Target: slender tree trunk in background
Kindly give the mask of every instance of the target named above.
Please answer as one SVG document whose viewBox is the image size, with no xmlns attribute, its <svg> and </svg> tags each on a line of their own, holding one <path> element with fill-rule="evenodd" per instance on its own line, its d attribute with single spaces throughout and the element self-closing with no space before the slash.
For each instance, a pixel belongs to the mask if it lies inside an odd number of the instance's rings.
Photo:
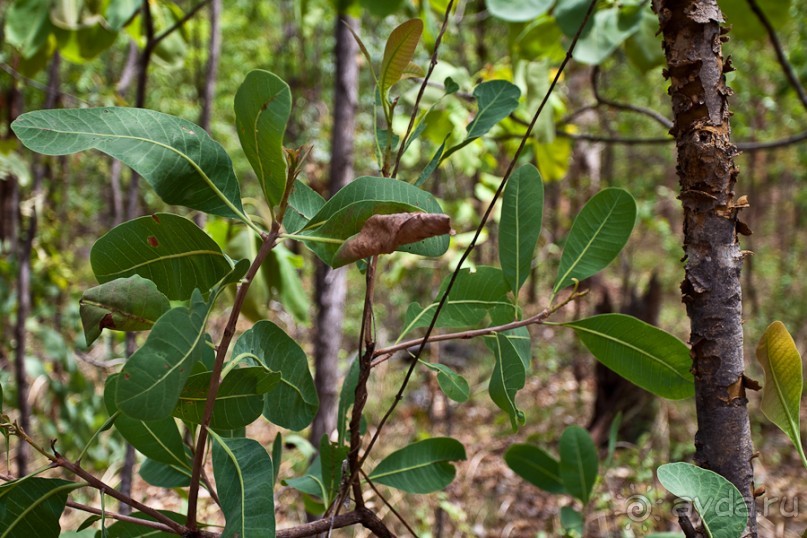
<svg viewBox="0 0 807 538">
<path fill-rule="evenodd" d="M 322 434 L 330 434 L 336 426 L 337 391 L 339 378 L 338 371 L 338 353 L 341 346 L 345 298 L 347 289 L 345 268 L 333 271 L 317 260 L 315 301 L 317 305 L 317 312 L 315 332 L 315 382 L 320 401 L 320 407 L 312 425 L 311 440 L 317 447 Z M 358 21 L 342 13 L 337 16 L 335 27 L 336 44 L 335 49 L 335 78 L 333 124 L 329 186 L 331 196 L 350 181 L 353 176 L 353 155 L 355 120 L 358 101 L 358 66 L 357 61 L 358 47 L 347 25 L 358 32 Z"/>
<path fill-rule="evenodd" d="M 670 93 L 675 121 L 671 132 L 676 138 L 678 171 L 684 215 L 685 278 L 681 286 L 683 297 L 691 323 L 690 343 L 695 381 L 698 430 L 695 440 L 697 463 L 724 476 L 738 488 L 748 505 L 750 516 L 746 536 L 757 537 L 752 459 L 753 449 L 750 431 L 744 380 L 741 286 L 740 280 L 742 260 L 737 234 L 745 226 L 739 223 L 734 202 L 734 188 L 738 172 L 733 160 L 738 152 L 730 140 L 729 108 L 727 98 L 730 93 L 723 74 L 731 68 L 722 58 L 723 16 L 715 0 L 653 0 L 653 7 L 659 18 L 667 64 L 665 74 L 670 80 Z"/>
<path fill-rule="evenodd" d="M 125 212 L 124 194 L 121 182 L 122 162 L 116 159 L 111 159 L 110 170 L 111 207 L 112 211 L 111 220 L 113 227 L 124 221 Z M 124 101 L 133 80 L 136 76 L 139 56 L 138 49 L 134 41 L 130 41 L 126 62 L 121 72 L 120 78 L 115 88 L 119 97 Z"/>
</svg>

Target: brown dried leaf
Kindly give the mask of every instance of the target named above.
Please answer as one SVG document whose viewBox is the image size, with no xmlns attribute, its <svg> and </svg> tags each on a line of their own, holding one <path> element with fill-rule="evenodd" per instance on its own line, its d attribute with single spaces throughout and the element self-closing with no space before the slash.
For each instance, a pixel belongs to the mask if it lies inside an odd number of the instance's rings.
<svg viewBox="0 0 807 538">
<path fill-rule="evenodd" d="M 365 222 L 359 233 L 347 239 L 337 252 L 333 260 L 333 267 L 338 267 L 374 255 L 394 252 L 399 246 L 412 243 L 436 236 L 451 233 L 450 219 L 447 215 L 427 213 L 397 213 L 382 215 L 374 215 Z"/>
</svg>

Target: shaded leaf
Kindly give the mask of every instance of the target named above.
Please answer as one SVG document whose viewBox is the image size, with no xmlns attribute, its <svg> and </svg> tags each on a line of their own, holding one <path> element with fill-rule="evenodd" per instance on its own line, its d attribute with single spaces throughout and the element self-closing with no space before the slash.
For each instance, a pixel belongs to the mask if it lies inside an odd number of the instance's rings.
<svg viewBox="0 0 807 538">
<path fill-rule="evenodd" d="M 255 440 L 244 438 L 225 439 L 211 432 L 213 442 L 213 465 L 214 475 L 226 522 L 222 538 L 236 537 L 247 538 L 260 536 L 270 538 L 275 536 L 275 526 L 273 488 L 273 464 L 265 449 Z"/>
<path fill-rule="evenodd" d="M 102 329 L 122 331 L 136 331 L 149 330 L 160 316 L 171 308 L 168 298 L 158 290 L 154 283 L 137 275 L 133 275 L 129 277 L 117 279 L 85 291 L 80 300 L 80 313 L 86 341 L 88 346 L 100 336 Z"/>
<path fill-rule="evenodd" d="M 526 369 L 523 361 L 510 339 L 503 334 L 497 333 L 494 338 L 486 339 L 485 343 L 493 351 L 495 362 L 489 385 L 489 393 L 491 398 L 498 407 L 508 413 L 513 431 L 517 431 L 519 426 L 524 424 L 525 418 L 523 411 L 518 408 L 515 401 L 517 391 L 524 387 L 526 380 Z"/>
<path fill-rule="evenodd" d="M 305 324 L 310 322 L 309 313 L 310 302 L 308 295 L 305 291 L 298 270 L 303 264 L 303 257 L 293 253 L 282 245 L 276 245 L 272 250 L 261 267 L 261 273 L 270 289 L 275 293 L 287 311 L 293 315 L 296 321 Z"/>
<path fill-rule="evenodd" d="M 412 60 L 423 29 L 423 22 L 419 19 L 409 19 L 394 29 L 387 40 L 381 66 L 379 85 L 382 97 L 386 96 L 390 88 L 399 81 Z"/>
<path fill-rule="evenodd" d="M 765 331 L 756 349 L 756 356 L 765 373 L 765 382 L 762 395 L 761 409 L 764 415 L 787 435 L 798 450 L 805 465 L 807 465 L 800 434 L 800 405 L 803 389 L 802 359 L 793 339 L 782 322 L 774 321 Z"/>
<path fill-rule="evenodd" d="M 277 432 L 272 447 L 272 452 L 271 456 L 273 464 L 273 480 L 276 484 L 279 475 L 281 460 L 283 445 L 282 436 L 280 432 Z"/>
<path fill-rule="evenodd" d="M 443 364 L 420 361 L 427 367 L 437 373 L 437 380 L 440 388 L 447 397 L 457 402 L 462 403 L 468 400 L 470 396 L 470 388 L 467 380 L 462 376 Z"/>
<path fill-rule="evenodd" d="M 319 406 L 319 401 L 309 368 L 306 354 L 298 344 L 276 325 L 263 319 L 240 336 L 233 349 L 233 357 L 245 354 L 252 357 L 254 363 L 261 365 L 273 372 L 279 372 L 282 380 L 264 395 L 263 415 L 270 421 L 279 426 L 298 431 L 309 425 L 313 419 Z"/>
<path fill-rule="evenodd" d="M 325 200 L 319 194 L 306 184 L 299 180 L 295 180 L 293 190 L 289 197 L 289 203 L 283 221 L 283 225 L 288 233 L 295 233 L 302 229 L 308 223 L 311 218 L 315 216 L 325 203 Z"/>
<path fill-rule="evenodd" d="M 555 293 L 573 283 L 573 279 L 582 280 L 595 274 L 610 264 L 627 242 L 635 224 L 637 210 L 635 200 L 626 190 L 615 188 L 608 188 L 601 191 L 589 200 L 575 219 L 566 241 L 561 259 L 558 275 L 553 291 Z"/>
<path fill-rule="evenodd" d="M 732 36 L 736 39 L 747 41 L 768 39 L 768 34 L 759 19 L 749 6 L 747 0 L 722 0 L 719 7 L 732 27 Z M 782 29 L 790 19 L 790 9 L 793 0 L 767 0 L 765 3 L 757 3 L 774 29 Z"/>
<path fill-rule="evenodd" d="M 582 536 L 584 532 L 584 519 L 582 514 L 570 506 L 562 506 L 560 512 L 561 527 L 566 531 L 570 531 Z"/>
<path fill-rule="evenodd" d="M 604 314 L 561 324 L 573 329 L 582 342 L 600 362 L 629 381 L 659 396 L 670 399 L 684 399 L 694 395 L 694 381 L 691 371 L 691 360 L 688 347 L 680 340 L 668 333 L 633 317 L 621 314 Z"/>
<path fill-rule="evenodd" d="M 573 496 L 581 500 L 584 504 L 588 504 L 598 471 L 598 463 L 597 450 L 587 430 L 575 425 L 566 428 L 561 437 L 559 445 L 560 460 L 559 467 L 560 477 L 566 491 Z"/>
<path fill-rule="evenodd" d="M 193 365 L 202 359 L 203 355 L 213 353 L 204 338 L 206 321 L 211 305 L 205 302 L 198 291 L 194 291 L 189 308 L 177 307 L 170 310 L 156 322 L 144 345 L 129 358 L 122 370 L 118 382 L 116 396 L 117 407 L 128 416 L 142 420 L 157 420 L 170 417 L 177 403 L 182 388 L 190 375 Z"/>
<path fill-rule="evenodd" d="M 281 78 L 270 72 L 262 70 L 250 71 L 236 93 L 234 103 L 237 129 L 242 148 L 257 176 L 265 197 L 271 207 L 279 204 L 285 190 L 287 165 L 283 148 L 283 138 L 291 110 L 292 101 L 290 88 Z"/>
<path fill-rule="evenodd" d="M 25 477 L 20 479 L 5 483 L 0 488 L 0 538 L 32 537 L 43 538 L 58 537 L 60 533 L 59 519 L 65 508 L 69 492 L 86 484 L 63 480 L 35 477 Z"/>
<path fill-rule="evenodd" d="M 713 538 L 736 538 L 742 534 L 748 519 L 748 510 L 741 493 L 733 484 L 715 472 L 686 463 L 680 462 L 661 465 L 657 471 L 658 481 L 669 491 L 680 498 L 691 501 L 709 535 Z"/>
<path fill-rule="evenodd" d="M 102 533 L 99 529 L 96 534 L 96 538 L 175 538 L 177 534 L 163 532 L 135 523 L 127 521 L 117 521 L 106 528 L 107 535 L 102 537 Z M 185 515 L 163 510 L 159 510 L 159 512 L 176 522 L 184 524 L 187 518 Z M 140 519 L 151 521 L 155 521 L 152 516 L 139 512 L 133 512 L 130 516 Z"/>
<path fill-rule="evenodd" d="M 599 64 L 614 52 L 622 43 L 639 29 L 642 18 L 643 4 L 638 5 L 625 3 L 616 5 L 595 11 L 582 33 L 573 54 L 575 59 L 582 63 L 593 65 Z M 570 37 L 574 36 L 583 20 L 590 3 L 586 0 L 560 0 L 556 6 L 554 11 L 558 24 L 565 34 Z"/>
<path fill-rule="evenodd" d="M 42 49 L 52 30 L 52 25 L 50 21 L 50 14 L 51 0 L 17 0 L 9 4 L 4 17 L 4 35 L 5 41 L 19 50 L 23 57 L 27 59 L 33 57 L 38 51 Z"/>
<path fill-rule="evenodd" d="M 337 424 L 338 440 L 339 444 L 344 444 L 347 435 L 348 419 L 348 411 L 355 402 L 355 390 L 358 383 L 359 371 L 359 363 L 358 359 L 354 357 L 346 374 L 341 388 L 337 412 Z"/>
<path fill-rule="evenodd" d="M 431 438 L 411 444 L 390 454 L 379 463 L 369 476 L 370 480 L 404 491 L 423 494 L 438 491 L 449 485 L 454 478 L 456 470 L 450 462 L 466 459 L 465 449 L 459 441 L 451 438 Z"/>
<path fill-rule="evenodd" d="M 159 213 L 142 217 L 118 225 L 96 241 L 91 250 L 90 259 L 95 277 L 102 283 L 136 274 L 155 283 L 159 291 L 172 300 L 188 300 L 195 288 L 206 292 L 232 270 L 229 260 L 214 240 L 189 219 L 168 213 Z"/>
<path fill-rule="evenodd" d="M 543 206 L 543 184 L 539 171 L 532 164 L 526 164 L 514 172 L 508 181 L 503 196 L 498 242 L 499 250 L 499 257 L 504 277 L 516 297 L 521 287 L 529 275 L 536 246 L 540 235 Z"/>
<path fill-rule="evenodd" d="M 50 155 L 64 155 L 91 149 L 97 149 L 127 164 L 147 180 L 165 203 L 184 206 L 217 215 L 249 221 L 243 211 L 238 182 L 233 170 L 231 160 L 221 145 L 211 139 L 204 129 L 188 121 L 147 109 L 106 108 L 66 109 L 33 111 L 20 116 L 12 123 L 12 128 L 20 140 L 31 150 Z"/>
<path fill-rule="evenodd" d="M 280 372 L 268 372 L 262 367 L 234 368 L 223 378 L 216 396 L 216 401 L 210 423 L 210 428 L 229 430 L 243 427 L 252 423 L 261 415 L 264 404 L 263 394 L 271 390 L 280 380 Z M 173 412 L 174 416 L 192 424 L 201 424 L 209 390 L 212 372 L 203 372 L 190 376 L 182 390 L 177 406 Z"/>
<path fill-rule="evenodd" d="M 147 483 L 151 485 L 163 488 L 168 488 L 189 487 L 191 479 L 191 472 L 190 468 L 179 467 L 174 465 L 170 465 L 153 459 L 146 458 L 140 467 L 139 473 L 142 479 Z"/>
<path fill-rule="evenodd" d="M 386 254 L 394 252 L 399 246 L 417 242 L 428 238 L 451 233 L 450 219 L 447 215 L 426 213 L 397 213 L 384 215 L 374 215 L 365 221 L 359 233 L 349 238 L 339 247 L 331 263 L 332 267 L 339 267 L 358 260 L 379 254 Z"/>
<path fill-rule="evenodd" d="M 560 475 L 560 462 L 539 447 L 528 444 L 512 444 L 505 453 L 504 460 L 511 469 L 522 478 L 539 488 L 552 493 L 561 494 L 566 493 Z"/>
</svg>

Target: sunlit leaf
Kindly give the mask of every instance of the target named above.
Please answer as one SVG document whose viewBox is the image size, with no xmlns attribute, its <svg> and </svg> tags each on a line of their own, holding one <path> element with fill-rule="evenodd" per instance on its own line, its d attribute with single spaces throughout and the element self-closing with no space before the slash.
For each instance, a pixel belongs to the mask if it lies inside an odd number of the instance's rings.
<svg viewBox="0 0 807 538">
<path fill-rule="evenodd" d="M 423 22 L 419 19 L 411 19 L 394 28 L 387 41 L 381 66 L 379 83 L 381 94 L 385 96 L 391 87 L 400 80 L 402 75 L 412 60 L 423 29 Z"/>
<path fill-rule="evenodd" d="M 701 518 L 703 525 L 711 538 L 736 538 L 742 534 L 748 519 L 748 510 L 742 495 L 733 484 L 715 472 L 686 463 L 679 462 L 661 465 L 657 471 L 658 481 L 669 491 L 680 498 L 690 500 Z"/>
<path fill-rule="evenodd" d="M 486 0 L 486 6 L 491 15 L 497 18 L 510 22 L 525 22 L 533 19 L 547 12 L 554 5 L 554 0 Z"/>
<path fill-rule="evenodd" d="M 756 356 L 765 373 L 765 382 L 762 395 L 761 409 L 764 415 L 787 435 L 798 450 L 803 462 L 807 465 L 800 434 L 800 405 L 803 389 L 802 359 L 793 339 L 782 322 L 776 320 L 766 329 L 756 349 Z"/>
<path fill-rule="evenodd" d="M 574 279 L 582 280 L 595 274 L 607 266 L 618 254 L 626 243 L 635 225 L 637 209 L 634 199 L 627 191 L 616 188 L 607 188 L 598 193 L 588 201 L 575 219 L 565 244 L 555 285 L 552 291 L 555 293 L 573 283 Z"/>
<path fill-rule="evenodd" d="M 559 470 L 561 481 L 566 491 L 587 505 L 598 473 L 598 463 L 597 450 L 590 436 L 586 430 L 576 425 L 572 425 L 565 429 L 560 439 L 559 448 L 560 459 Z"/>
<path fill-rule="evenodd" d="M 437 378 L 440 388 L 447 397 L 457 402 L 462 403 L 468 400 L 470 396 L 470 388 L 467 380 L 463 377 L 444 364 L 436 363 L 423 362 L 424 365 L 437 373 Z"/>
<path fill-rule="evenodd" d="M 466 459 L 465 449 L 459 441 L 451 438 L 431 438 L 411 444 L 390 454 L 379 463 L 369 476 L 371 481 L 412 493 L 429 493 L 441 490 L 450 484 L 456 473 L 456 469 L 450 462 Z"/>
<path fill-rule="evenodd" d="M 485 343 L 493 352 L 495 361 L 489 384 L 489 393 L 491 398 L 497 406 L 508 414 L 514 432 L 518 430 L 519 426 L 524 424 L 525 418 L 523 411 L 519 409 L 515 401 L 517 392 L 524 387 L 526 380 L 526 371 L 524 363 L 512 342 L 503 334 L 497 333 L 495 338 L 486 339 Z"/>
<path fill-rule="evenodd" d="M 633 317 L 621 314 L 604 314 L 561 324 L 572 328 L 583 343 L 600 362 L 629 381 L 656 395 L 670 399 L 683 399 L 694 396 L 694 381 L 691 371 L 691 360 L 688 347 L 681 341 L 672 335 Z"/>
<path fill-rule="evenodd" d="M 601 63 L 608 57 L 629 37 L 639 29 L 642 18 L 642 4 L 623 3 L 595 11 L 582 33 L 573 53 L 575 60 L 585 64 L 596 65 Z M 570 37 L 576 34 L 590 5 L 589 0 L 559 0 L 554 10 L 555 16 L 558 24 L 566 35 Z"/>
<path fill-rule="evenodd" d="M 559 461 L 554 458 L 541 448 L 530 444 L 513 444 L 506 451 L 504 457 L 506 463 L 515 473 L 537 487 L 551 493 L 561 494 L 566 492 L 560 477 Z"/>
<path fill-rule="evenodd" d="M 218 215 L 247 221 L 241 204 L 240 189 L 232 167 L 232 162 L 222 146 L 211 139 L 204 129 L 190 122 L 145 108 L 99 108 L 44 110 L 32 111 L 19 116 L 12 124 L 13 133 L 31 150 L 50 155 L 65 155 L 90 149 L 97 149 L 127 164 L 147 180 L 165 203 L 179 205 Z"/>
<path fill-rule="evenodd" d="M 273 464 L 264 447 L 255 440 L 244 438 L 225 439 L 211 432 L 213 443 L 213 465 L 214 475 L 223 512 L 225 516 L 226 524 L 221 536 L 225 538 L 271 537 L 275 536 L 275 523 L 273 489 Z"/>
<path fill-rule="evenodd" d="M 279 77 L 270 72 L 262 70 L 253 70 L 248 74 L 236 93 L 234 104 L 237 129 L 242 148 L 258 178 L 266 199 L 271 206 L 278 205 L 283 195 L 286 184 L 286 172 L 287 166 L 283 148 L 283 139 L 291 108 L 291 92 L 288 85 Z"/>
<path fill-rule="evenodd" d="M 85 291 L 80 300 L 80 314 L 87 345 L 93 343 L 100 335 L 103 329 L 122 331 L 138 331 L 149 330 L 160 316 L 170 309 L 169 299 L 158 290 L 154 283 L 137 275 L 125 278 L 119 278 Z"/>
<path fill-rule="evenodd" d="M 504 277 L 516 297 L 521 287 L 529 276 L 536 246 L 540 235 L 543 206 L 543 184 L 539 171 L 532 165 L 528 164 L 521 167 L 512 174 L 506 186 L 503 197 L 498 241 L 500 261 Z"/>
</svg>

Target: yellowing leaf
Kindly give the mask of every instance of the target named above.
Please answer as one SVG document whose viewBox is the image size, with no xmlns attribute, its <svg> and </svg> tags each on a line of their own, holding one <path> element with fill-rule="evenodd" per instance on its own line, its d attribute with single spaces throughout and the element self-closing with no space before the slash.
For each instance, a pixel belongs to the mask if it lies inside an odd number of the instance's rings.
<svg viewBox="0 0 807 538">
<path fill-rule="evenodd" d="M 423 29 L 423 22 L 419 19 L 410 19 L 394 29 L 387 41 L 381 67 L 379 86 L 381 94 L 384 97 L 390 88 L 399 81 L 412 60 L 415 50 Z"/>
<path fill-rule="evenodd" d="M 789 437 L 796 447 L 806 468 L 807 462 L 800 438 L 799 409 L 803 386 L 802 362 L 801 357 L 791 336 L 782 322 L 776 320 L 765 331 L 756 349 L 757 359 L 764 369 L 765 377 L 761 407 L 763 414 Z"/>
</svg>

